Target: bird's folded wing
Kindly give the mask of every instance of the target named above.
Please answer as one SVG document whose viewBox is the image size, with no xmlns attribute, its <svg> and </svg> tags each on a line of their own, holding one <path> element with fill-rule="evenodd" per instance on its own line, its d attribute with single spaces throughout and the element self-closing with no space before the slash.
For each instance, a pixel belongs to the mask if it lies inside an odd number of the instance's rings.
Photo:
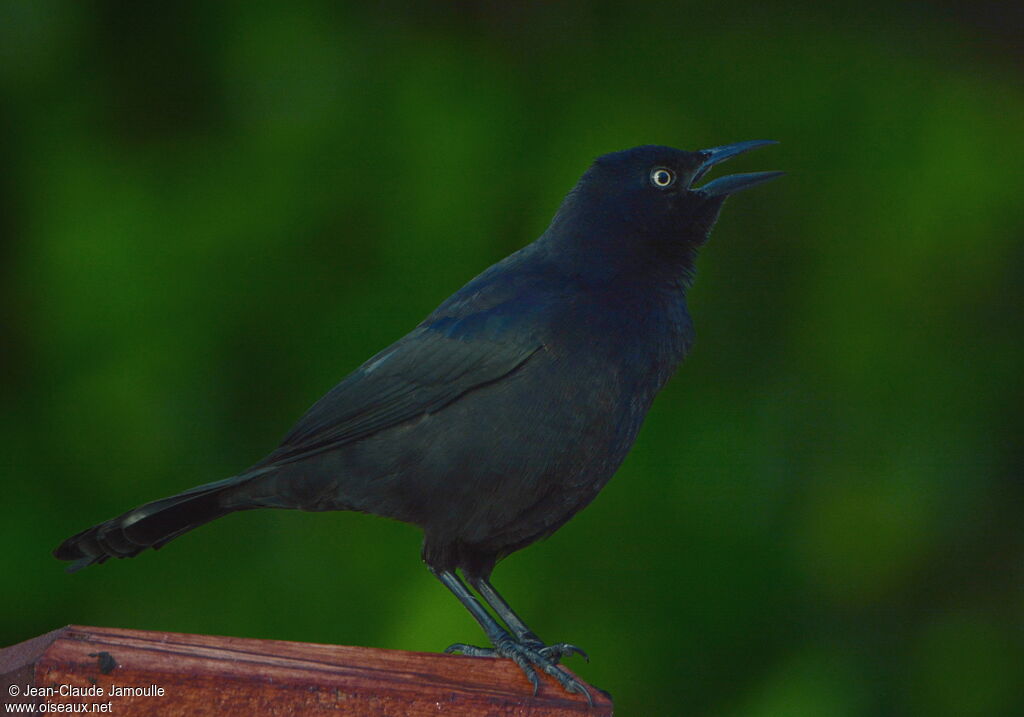
<svg viewBox="0 0 1024 717">
<path fill-rule="evenodd" d="M 290 462 L 361 439 L 385 429 L 436 411 L 476 388 L 498 380 L 516 370 L 541 348 L 539 341 L 521 340 L 502 340 L 493 336 L 475 336 L 471 338 L 443 328 L 422 325 L 410 334 L 370 359 L 313 405 L 291 430 L 276 450 L 254 467 Z"/>
</svg>

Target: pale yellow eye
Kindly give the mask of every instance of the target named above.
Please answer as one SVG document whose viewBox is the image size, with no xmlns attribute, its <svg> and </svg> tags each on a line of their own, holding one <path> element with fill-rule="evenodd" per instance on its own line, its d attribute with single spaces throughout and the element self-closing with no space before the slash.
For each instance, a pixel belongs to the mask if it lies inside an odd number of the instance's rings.
<svg viewBox="0 0 1024 717">
<path fill-rule="evenodd" d="M 675 173 L 668 169 L 659 167 L 652 170 L 650 175 L 650 179 L 653 184 L 660 188 L 666 188 L 672 185 L 675 181 Z"/>
</svg>

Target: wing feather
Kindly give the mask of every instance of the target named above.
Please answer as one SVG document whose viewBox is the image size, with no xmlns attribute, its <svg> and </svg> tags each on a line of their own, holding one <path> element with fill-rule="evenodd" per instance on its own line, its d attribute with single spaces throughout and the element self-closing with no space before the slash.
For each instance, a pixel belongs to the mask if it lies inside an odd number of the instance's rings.
<svg viewBox="0 0 1024 717">
<path fill-rule="evenodd" d="M 319 452 L 336 448 L 386 429 L 437 411 L 475 388 L 503 378 L 527 361 L 542 345 L 536 341 L 511 342 L 477 337 L 470 340 L 429 326 L 421 326 L 395 344 L 371 358 L 313 405 L 284 438 L 280 446 L 257 466 L 300 460 Z"/>
</svg>

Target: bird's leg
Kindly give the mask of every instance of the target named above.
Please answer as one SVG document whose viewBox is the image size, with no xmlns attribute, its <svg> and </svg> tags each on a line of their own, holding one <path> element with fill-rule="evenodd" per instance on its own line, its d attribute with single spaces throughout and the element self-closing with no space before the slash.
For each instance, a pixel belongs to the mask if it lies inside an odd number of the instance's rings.
<svg viewBox="0 0 1024 717">
<path fill-rule="evenodd" d="M 494 647 L 485 648 L 459 643 L 451 645 L 445 649 L 446 653 L 459 652 L 469 656 L 506 657 L 511 659 L 519 666 L 531 683 L 535 695 L 539 687 L 538 668 L 555 678 L 567 692 L 584 694 L 589 704 L 593 704 L 592 696 L 585 685 L 538 650 L 515 639 L 481 604 L 454 572 L 430 568 L 432 573 L 454 594 L 480 625 Z"/>
<path fill-rule="evenodd" d="M 533 632 L 513 610 L 507 602 L 490 583 L 488 578 L 468 575 L 467 579 L 470 584 L 484 599 L 512 631 L 518 641 L 543 655 L 556 663 L 566 656 L 574 654 L 578 654 L 589 662 L 589 657 L 585 651 L 575 645 L 567 643 L 559 643 L 547 645 Z"/>
</svg>

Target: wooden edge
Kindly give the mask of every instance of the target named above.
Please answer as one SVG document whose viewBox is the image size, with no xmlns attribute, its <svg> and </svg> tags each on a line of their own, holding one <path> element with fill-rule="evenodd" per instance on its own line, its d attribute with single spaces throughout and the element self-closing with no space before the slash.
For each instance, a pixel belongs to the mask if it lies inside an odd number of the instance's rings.
<svg viewBox="0 0 1024 717">
<path fill-rule="evenodd" d="M 330 713 L 409 715 L 466 714 L 559 716 L 564 715 L 612 715 L 612 704 L 605 694 L 591 687 L 594 704 L 591 708 L 582 696 L 569 694 L 545 674 L 536 697 L 522 672 L 512 661 L 370 648 L 70 625 L 0 651 L 0 689 L 6 702 L 109 702 L 109 710 L 121 714 L 249 714 L 288 710 L 305 714 Z M 11 697 L 12 684 L 18 687 L 19 697 Z M 25 694 L 28 687 L 39 688 L 36 695 Z M 132 688 L 117 694 L 117 688 Z"/>
<path fill-rule="evenodd" d="M 0 675 L 3 675 L 14 669 L 20 668 L 27 664 L 34 663 L 50 645 L 64 633 L 69 630 L 71 626 L 66 626 L 5 648 L 0 648 Z"/>
<path fill-rule="evenodd" d="M 65 626 L 9 647 L 0 649 L 0 685 L 4 686 L 0 694 L 0 704 L 6 705 L 16 701 L 10 693 L 9 685 L 23 685 L 33 682 L 33 675 L 36 663 L 51 645 L 65 633 L 69 628 Z"/>
</svg>

